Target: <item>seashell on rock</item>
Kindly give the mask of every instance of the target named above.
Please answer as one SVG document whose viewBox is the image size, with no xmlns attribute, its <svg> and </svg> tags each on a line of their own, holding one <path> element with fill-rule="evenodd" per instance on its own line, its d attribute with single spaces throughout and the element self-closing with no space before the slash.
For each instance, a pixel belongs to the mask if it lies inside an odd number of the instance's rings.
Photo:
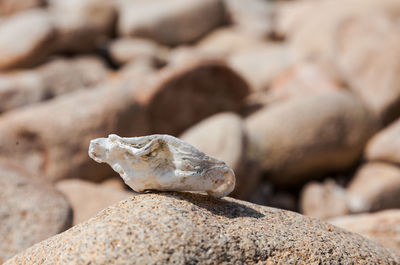
<svg viewBox="0 0 400 265">
<path fill-rule="evenodd" d="M 108 163 L 122 177 L 126 184 L 134 190 L 139 192 L 147 190 L 176 191 L 205 191 L 211 196 L 219 198 L 227 195 L 234 190 L 235 182 L 235 176 L 233 170 L 227 166 L 224 162 L 215 158 L 208 156 L 191 145 L 179 139 L 169 135 L 152 135 L 140 137 L 123 138 L 113 134 L 106 138 L 98 138 L 91 141 L 89 149 L 89 156 L 97 162 L 102 163 Z"/>
</svg>

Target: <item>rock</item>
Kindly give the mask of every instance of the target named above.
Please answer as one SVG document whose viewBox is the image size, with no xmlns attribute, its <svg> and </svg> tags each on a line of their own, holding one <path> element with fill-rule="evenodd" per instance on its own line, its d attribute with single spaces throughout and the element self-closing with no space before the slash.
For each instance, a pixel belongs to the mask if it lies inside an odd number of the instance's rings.
<svg viewBox="0 0 400 265">
<path fill-rule="evenodd" d="M 254 35 L 267 37 L 271 32 L 273 27 L 274 19 L 275 3 L 270 1 L 256 0 L 240 1 L 242 0 L 224 0 L 228 15 L 232 23 L 240 27 L 245 31 L 252 33 Z"/>
<path fill-rule="evenodd" d="M 75 225 L 83 222 L 94 216 L 103 209 L 133 195 L 133 192 L 126 191 L 121 189 L 109 187 L 78 179 L 70 179 L 57 182 L 56 188 L 66 195 L 71 204 L 74 214 L 73 224 Z"/>
<path fill-rule="evenodd" d="M 7 111 L 11 109 L 20 107 L 36 102 L 43 100 L 43 90 L 44 86 L 43 81 L 39 74 L 34 71 L 19 71 L 21 72 L 5 73 L 0 73 L 0 113 Z"/>
<path fill-rule="evenodd" d="M 400 260 L 399 256 L 376 243 L 366 239 L 360 235 L 345 231 L 329 224 L 291 212 L 257 205 L 229 198 L 222 200 L 216 200 L 204 195 L 181 193 L 157 193 L 137 195 L 104 210 L 95 217 L 74 227 L 66 232 L 39 243 L 8 260 L 4 265 L 17 264 L 89 264 L 128 264 L 132 263 L 141 264 L 165 263 L 184 264 L 221 264 L 225 263 L 234 264 L 254 263 L 277 264 L 311 263 L 340 264 L 360 263 L 375 264 L 398 264 Z"/>
<path fill-rule="evenodd" d="M 371 0 L 365 1 L 354 0 L 346 2 L 345 8 L 342 1 L 322 1 L 318 3 L 312 3 L 312 8 L 308 8 L 306 12 L 302 13 L 302 19 L 298 20 L 293 30 L 291 41 L 295 57 L 304 58 L 320 62 L 345 81 L 353 92 L 363 100 L 370 110 L 386 124 L 400 116 L 400 92 L 398 76 L 399 67 L 397 63 L 400 55 L 400 37 L 398 33 L 398 14 L 400 10 L 400 3 L 394 0 L 380 1 Z"/>
<path fill-rule="evenodd" d="M 44 83 L 44 98 L 48 99 L 62 94 L 69 93 L 76 90 L 86 88 L 92 88 L 106 81 L 107 79 L 108 71 L 104 62 L 96 57 L 92 56 L 84 56 L 73 59 L 56 59 L 42 66 L 37 69 Z"/>
<path fill-rule="evenodd" d="M 128 36 L 149 38 L 162 44 L 169 45 L 176 45 L 195 41 L 225 21 L 223 4 L 221 0 L 195 0 L 191 1 L 179 0 L 171 0 L 167 2 L 162 0 L 153 0 L 149 1 L 127 1 L 122 4 L 120 8 L 120 16 L 118 24 L 119 35 Z"/>
<path fill-rule="evenodd" d="M 241 103 L 249 90 L 243 80 L 227 67 L 217 63 L 208 62 L 175 69 L 166 69 L 155 76 L 150 75 L 151 83 L 141 77 L 135 80 L 108 82 L 98 87 L 69 93 L 39 104 L 7 112 L 0 116 L 0 157 L 9 157 L 17 161 L 26 168 L 48 178 L 52 181 L 68 178 L 82 178 L 97 181 L 108 177 L 114 173 L 107 165 L 98 165 L 89 158 L 87 154 L 90 140 L 114 133 L 125 136 L 137 136 L 158 133 L 178 134 L 200 120 L 217 112 L 236 110 L 240 109 Z"/>
<path fill-rule="evenodd" d="M 234 170 L 236 177 L 236 186 L 234 191 L 231 196 L 242 198 L 248 198 L 258 184 L 260 175 L 252 164 L 247 160 L 246 155 L 247 137 L 241 117 L 233 113 L 220 113 L 212 116 L 204 120 L 185 131 L 179 138 L 193 145 L 201 151 L 225 162 Z"/>
<path fill-rule="evenodd" d="M 400 118 L 392 124 L 384 129 L 380 131 L 370 139 L 367 145 L 365 152 L 365 156 L 367 160 L 372 161 L 382 161 L 391 163 L 396 164 L 400 164 L 400 155 L 398 151 L 400 147 L 400 140 L 398 136 L 400 132 Z"/>
<path fill-rule="evenodd" d="M 94 180 L 99 180 L 112 174 L 112 170 L 105 166 L 98 165 L 90 160 L 87 154 L 90 139 L 114 133 L 118 133 L 130 135 L 137 135 L 146 134 L 148 126 L 143 107 L 138 104 L 132 94 L 132 87 L 105 84 L 100 87 L 73 92 L 42 103 L 4 113 L 0 118 L 0 157 L 8 157 L 19 162 L 22 166 L 47 178 L 52 181 L 67 178 L 84 178 Z"/>
<path fill-rule="evenodd" d="M 148 114 L 147 120 L 151 122 L 150 133 L 158 133 L 174 135 L 178 135 L 191 126 L 203 119 L 219 112 L 226 111 L 238 112 L 243 106 L 244 99 L 249 92 L 249 88 L 243 79 L 223 63 L 216 61 L 197 61 L 197 62 L 185 64 L 167 68 L 160 72 L 159 77 L 155 86 L 147 90 L 146 93 L 141 92 L 138 96 L 139 100 L 142 104 L 147 106 Z"/>
<path fill-rule="evenodd" d="M 9 161 L 0 159 L 0 235 L 2 242 L 0 245 L 0 262 L 5 260 L 36 243 L 56 234 L 62 232 L 70 227 L 72 223 L 72 211 L 68 202 L 62 194 L 54 189 L 51 185 L 41 180 L 36 176 L 20 168 Z"/>
<path fill-rule="evenodd" d="M 24 10 L 32 8 L 41 6 L 44 4 L 44 0 L 0 0 L 0 16 L 5 16 L 20 12 Z"/>
<path fill-rule="evenodd" d="M 348 195 L 345 189 L 337 184 L 332 180 L 329 179 L 322 183 L 314 182 L 309 183 L 304 186 L 301 193 L 300 198 L 300 211 L 305 215 L 315 217 L 322 219 L 328 219 L 332 217 L 341 216 L 351 213 L 348 206 Z"/>
<path fill-rule="evenodd" d="M 290 53 L 285 45 L 269 44 L 262 47 L 252 47 L 237 52 L 231 55 L 228 59 L 228 65 L 242 75 L 251 86 L 252 91 L 256 91 L 267 90 L 274 78 L 280 73 L 291 65 L 292 61 Z"/>
<path fill-rule="evenodd" d="M 269 44 L 260 39 L 250 35 L 245 31 L 244 31 L 239 28 L 230 26 L 228 27 L 222 27 L 218 28 L 207 35 L 207 36 L 197 43 L 196 48 L 205 53 L 210 54 L 224 58 L 228 57 L 234 53 L 244 49 L 248 49 Z"/>
<path fill-rule="evenodd" d="M 0 58 L 0 70 L 8 69 L 18 67 L 30 66 L 43 60 L 45 56 L 52 52 L 54 48 L 52 42 L 55 36 L 55 29 L 52 21 L 47 12 L 39 9 L 33 9 L 31 10 L 22 12 L 11 16 L 0 24 L 0 48 L 2 55 Z M 31 25 L 35 25 L 34 29 Z"/>
<path fill-rule="evenodd" d="M 327 92 L 305 97 L 294 98 L 261 110 L 253 114 L 246 119 L 246 126 L 250 141 L 250 155 L 254 160 L 259 161 L 263 170 L 268 174 L 268 178 L 273 182 L 284 184 L 295 184 L 309 179 L 320 174 L 336 170 L 342 170 L 351 166 L 359 157 L 367 140 L 374 131 L 374 123 L 368 112 L 357 99 L 346 92 Z"/>
<path fill-rule="evenodd" d="M 118 65 L 124 64 L 140 59 L 148 59 L 154 62 L 154 64 L 162 65 L 166 63 L 168 56 L 168 49 L 150 40 L 143 39 L 137 38 L 121 38 L 123 39 L 118 39 L 110 44 L 109 51 L 111 57 L 114 63 Z"/>
<path fill-rule="evenodd" d="M 362 204 L 354 206 L 350 205 L 351 212 L 371 211 L 375 211 L 393 208 L 400 208 L 400 202 L 398 199 L 400 196 L 400 168 L 394 165 L 380 162 L 373 162 L 371 163 L 367 163 L 359 169 L 349 184 L 346 190 L 352 196 L 358 199 Z"/>
<path fill-rule="evenodd" d="M 71 0 L 67 1 L 59 0 L 49 0 L 49 10 L 54 19 L 58 35 L 57 42 L 58 49 L 61 50 L 71 52 L 89 52 L 102 45 L 112 36 L 116 20 L 117 13 L 115 5 L 113 1 L 101 0 Z"/>
<path fill-rule="evenodd" d="M 305 96 L 309 96 L 320 92 L 331 91 L 336 91 L 341 89 L 341 85 L 336 81 L 321 67 L 316 64 L 305 62 L 297 64 L 283 72 L 274 79 L 269 90 L 267 91 L 268 103 L 284 100 L 294 97 Z"/>
<path fill-rule="evenodd" d="M 32 70 L 24 71 L 19 71 L 8 73 L 0 74 L 0 112 L 1 112 L 47 100 L 59 95 L 71 92 L 80 89 L 92 87 L 106 80 L 107 74 L 107 70 L 103 62 L 94 57 L 79 57 L 76 59 L 57 59 L 52 61 Z"/>
<path fill-rule="evenodd" d="M 398 253 L 400 253 L 400 212 L 399 208 L 394 210 L 388 210 L 370 214 L 362 214 L 339 217 L 328 220 L 328 222 L 332 224 L 342 228 L 362 235 L 381 244 L 381 245 Z"/>
</svg>

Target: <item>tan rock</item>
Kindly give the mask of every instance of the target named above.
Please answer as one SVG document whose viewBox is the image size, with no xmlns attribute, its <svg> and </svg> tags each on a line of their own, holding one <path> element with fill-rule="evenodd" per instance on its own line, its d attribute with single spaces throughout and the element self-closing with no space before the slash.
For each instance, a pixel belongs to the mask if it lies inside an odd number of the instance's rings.
<svg viewBox="0 0 400 265">
<path fill-rule="evenodd" d="M 247 136 L 244 129 L 244 125 L 241 117 L 233 113 L 220 113 L 212 116 L 191 127 L 180 136 L 181 139 L 191 144 L 203 152 L 216 158 L 220 159 L 225 162 L 234 170 L 236 177 L 236 186 L 234 191 L 231 196 L 239 198 L 248 198 L 258 184 L 260 175 L 253 165 L 248 161 L 246 156 Z"/>
<path fill-rule="evenodd" d="M 111 57 L 114 62 L 119 65 L 125 64 L 139 59 L 148 59 L 159 65 L 166 63 L 168 56 L 168 49 L 150 40 L 137 38 L 121 38 L 123 39 L 118 39 L 110 44 L 109 51 Z"/>
<path fill-rule="evenodd" d="M 116 21 L 117 12 L 114 1 L 102 0 L 71 0 L 67 1 L 59 0 L 48 0 L 49 4 L 48 10 L 54 19 L 57 32 L 57 48 L 60 50 L 72 52 L 89 52 L 105 43 L 108 38 L 110 38 L 113 32 Z"/>
<path fill-rule="evenodd" d="M 400 210 L 395 209 L 393 210 L 388 210 L 375 213 L 354 215 L 339 217 L 328 220 L 328 222 L 332 224 L 342 228 L 362 235 L 381 244 L 381 245 L 398 253 L 400 253 Z"/>
<path fill-rule="evenodd" d="M 391 163 L 396 164 L 400 164 L 400 155 L 398 151 L 400 148 L 400 139 L 398 136 L 400 133 L 400 118 L 392 124 L 384 129 L 380 131 L 370 139 L 367 145 L 365 152 L 365 156 L 367 160 L 372 161 L 382 161 Z"/>
<path fill-rule="evenodd" d="M 353 197 L 357 198 L 361 203 L 361 209 L 357 209 L 357 206 L 349 207 L 353 212 L 368 211 L 375 211 L 393 208 L 400 208 L 400 202 L 398 198 L 400 198 L 400 168 L 394 165 L 378 162 L 372 162 L 364 165 L 359 169 L 349 184 L 346 190 Z"/>
<path fill-rule="evenodd" d="M 94 216 L 103 209 L 133 195 L 133 192 L 126 191 L 119 189 L 97 184 L 90 182 L 77 179 L 69 179 L 57 182 L 56 188 L 66 195 L 71 204 L 74 214 L 73 224 L 75 225 L 83 222 Z"/>
<path fill-rule="evenodd" d="M 247 49 L 241 50 L 231 55 L 228 59 L 228 65 L 244 77 L 251 86 L 252 91 L 259 91 L 268 89 L 273 79 L 284 70 L 288 68 L 292 63 L 292 58 L 290 53 L 286 46 L 281 44 L 270 44 L 260 47 L 251 47 Z"/>
<path fill-rule="evenodd" d="M 5 16 L 20 12 L 24 10 L 36 7 L 38 7 L 44 4 L 44 0 L 0 0 L 0 16 Z"/>
<path fill-rule="evenodd" d="M 72 221 L 72 210 L 66 198 L 49 184 L 39 179 L 39 177 L 28 172 L 7 160 L 0 160 L 0 235 L 1 239 L 0 250 L 0 262 L 5 260 L 36 243 L 49 237 L 59 233 L 71 227 Z"/>
<path fill-rule="evenodd" d="M 129 36 L 150 38 L 160 43 L 168 45 L 175 45 L 195 41 L 225 21 L 224 7 L 221 0 L 195 0 L 191 1 L 181 0 L 171 0 L 167 2 L 162 0 L 152 0 L 150 1 L 125 1 L 120 8 L 120 17 L 118 23 L 118 29 L 120 34 L 124 36 Z"/>
<path fill-rule="evenodd" d="M 30 66 L 43 60 L 45 56 L 52 52 L 54 48 L 52 42 L 55 36 L 55 29 L 52 20 L 46 11 L 38 9 L 32 9 L 11 16 L 3 21 L 0 25 L 0 49 L 1 53 L 0 62 L 0 70 L 8 69 L 16 67 L 26 66 Z"/>
<path fill-rule="evenodd" d="M 300 199 L 300 210 L 303 215 L 315 217 L 322 219 L 328 219 L 332 217 L 341 216 L 351 213 L 348 207 L 348 196 L 345 189 L 337 184 L 332 180 L 327 180 L 322 183 L 313 182 L 306 184 L 303 188 L 301 192 Z"/>
<path fill-rule="evenodd" d="M 367 140 L 374 131 L 374 124 L 368 112 L 357 99 L 347 92 L 326 92 L 307 97 L 295 98 L 263 109 L 253 114 L 246 119 L 246 126 L 249 136 L 251 157 L 260 162 L 263 170 L 268 173 L 268 178 L 275 183 L 293 184 L 307 180 L 316 175 L 335 170 L 342 170 L 351 166 L 359 157 Z"/>
<path fill-rule="evenodd" d="M 293 264 L 297 263 L 312 264 L 366 263 L 371 264 L 398 264 L 400 260 L 398 255 L 371 241 L 357 234 L 345 231 L 329 224 L 291 212 L 257 205 L 231 198 L 216 200 L 204 195 L 183 193 L 158 193 L 137 195 L 104 210 L 95 217 L 76 226 L 64 233 L 37 244 L 7 261 L 4 265 L 47 264 L 128 264 L 133 263 L 140 264 L 165 263 L 182 264 L 192 263 L 207 264 Z"/>
</svg>

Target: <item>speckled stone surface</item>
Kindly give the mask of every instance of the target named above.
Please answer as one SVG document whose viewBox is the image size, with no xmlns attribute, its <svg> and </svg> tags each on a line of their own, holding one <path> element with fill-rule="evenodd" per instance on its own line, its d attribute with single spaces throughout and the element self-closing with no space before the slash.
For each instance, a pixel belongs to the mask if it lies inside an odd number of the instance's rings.
<svg viewBox="0 0 400 265">
<path fill-rule="evenodd" d="M 229 198 L 216 199 L 200 194 L 178 193 L 159 193 L 135 195 L 134 196 L 102 211 L 96 217 L 76 226 L 65 232 L 37 244 L 9 260 L 5 264 L 136 264 L 399 264 L 400 260 L 399 256 L 377 244 L 353 233 L 347 232 L 326 223 L 291 212 L 257 205 Z"/>
</svg>

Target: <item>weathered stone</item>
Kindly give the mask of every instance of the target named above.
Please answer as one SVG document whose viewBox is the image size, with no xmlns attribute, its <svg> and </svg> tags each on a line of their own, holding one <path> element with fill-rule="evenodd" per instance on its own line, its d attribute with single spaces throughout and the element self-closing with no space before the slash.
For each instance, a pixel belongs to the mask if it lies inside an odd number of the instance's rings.
<svg viewBox="0 0 400 265">
<path fill-rule="evenodd" d="M 17 264 L 88 264 L 163 264 L 167 263 L 180 264 L 240 264 L 244 263 L 287 264 L 303 263 L 308 264 L 349 264 L 353 263 L 380 264 L 398 264 L 400 260 L 399 256 L 376 243 L 368 240 L 357 234 L 351 233 L 315 219 L 308 218 L 296 213 L 257 205 L 229 198 L 221 200 L 216 200 L 204 195 L 180 193 L 158 193 L 137 195 L 104 210 L 95 217 L 86 222 L 82 223 L 63 233 L 37 244 L 7 261 L 4 265 Z"/>
<path fill-rule="evenodd" d="M 103 0 L 70 0 L 66 1 L 62 0 L 49 0 L 49 11 L 53 17 L 55 22 L 55 26 L 57 30 L 57 45 L 59 50 L 75 52 L 86 52 L 91 51 L 95 48 L 102 45 L 112 35 L 116 21 L 116 17 L 117 13 L 115 5 L 113 1 Z"/>
<path fill-rule="evenodd" d="M 151 122 L 150 133 L 158 133 L 174 135 L 178 135 L 186 129 L 197 122 L 216 113 L 223 111 L 232 111 L 237 112 L 242 108 L 244 99 L 249 92 L 249 88 L 243 79 L 223 63 L 212 61 L 199 61 L 189 64 L 185 64 L 165 69 L 160 72 L 159 77 L 155 86 L 138 95 L 139 101 L 148 108 L 148 115 L 147 120 Z"/>
<path fill-rule="evenodd" d="M 246 125 L 249 136 L 251 157 L 260 162 L 263 170 L 267 173 L 270 180 L 277 183 L 288 184 L 293 184 L 307 180 L 314 176 L 334 170 L 342 170 L 351 166 L 359 157 L 367 140 L 374 131 L 374 124 L 368 112 L 357 99 L 347 92 L 327 92 L 305 97 L 295 98 L 260 110 L 246 119 Z"/>
<path fill-rule="evenodd" d="M 38 7 L 44 4 L 44 0 L 0 0 L 0 16 L 5 16 L 13 14 L 28 9 L 35 7 Z"/>
<path fill-rule="evenodd" d="M 342 228 L 362 235 L 381 244 L 383 246 L 389 249 L 391 249 L 400 254 L 400 209 L 396 209 L 392 210 L 388 210 L 375 213 L 353 215 L 334 218 L 327 221 L 332 224 Z"/>
<path fill-rule="evenodd" d="M 122 4 L 120 8 L 120 16 L 118 26 L 119 33 L 124 36 L 144 37 L 152 39 L 160 43 L 168 45 L 175 45 L 195 41 L 225 21 L 223 4 L 221 0 L 195 0 L 191 1 L 181 0 L 172 0 L 168 1 L 158 0 L 152 0 L 150 1 L 127 1 Z"/>
<path fill-rule="evenodd" d="M 259 173 L 246 157 L 247 137 L 241 117 L 233 113 L 220 113 L 212 116 L 191 127 L 180 136 L 181 139 L 193 145 L 203 152 L 224 161 L 234 170 L 236 177 L 236 186 L 234 192 L 230 195 L 239 198 L 248 198 L 258 183 L 260 175 Z"/>
<path fill-rule="evenodd" d="M 56 188 L 65 194 L 71 204 L 74 213 L 73 222 L 74 225 L 85 221 L 92 217 L 105 208 L 133 195 L 133 192 L 126 191 L 121 189 L 109 187 L 102 185 L 78 179 L 68 179 L 66 180 L 62 180 L 56 183 Z"/>
<path fill-rule="evenodd" d="M 55 29 L 52 21 L 47 12 L 39 9 L 34 9 L 22 12 L 9 17 L 0 24 L 0 49 L 1 53 L 0 60 L 0 70 L 9 69 L 9 68 L 30 66 L 39 62 L 44 59 L 44 57 L 53 51 L 53 46 L 52 42 L 55 36 Z"/>
<path fill-rule="evenodd" d="M 345 215 L 351 213 L 348 206 L 348 196 L 345 189 L 337 184 L 332 180 L 327 180 L 323 183 L 312 182 L 305 185 L 302 190 L 300 197 L 300 211 L 305 215 L 315 217 L 322 219 L 327 219 L 333 217 Z"/>
<path fill-rule="evenodd" d="M 357 198 L 360 203 L 359 208 L 349 205 L 352 212 L 369 211 L 375 211 L 393 208 L 400 208 L 400 202 L 398 199 L 400 196 L 400 168 L 391 164 L 376 162 L 372 162 L 364 165 L 359 169 L 349 184 L 346 190 L 352 197 Z"/>
<path fill-rule="evenodd" d="M 292 58 L 289 51 L 285 45 L 270 44 L 260 47 L 249 47 L 248 49 L 244 49 L 232 54 L 228 59 L 228 65 L 230 66 L 245 78 L 247 82 L 251 85 L 251 89 L 254 91 L 267 90 L 274 78 L 280 73 L 292 64 Z"/>
<path fill-rule="evenodd" d="M 398 119 L 388 127 L 380 131 L 370 139 L 367 145 L 365 152 L 365 157 L 370 161 L 382 161 L 391 163 L 396 164 L 400 164 L 400 153 L 397 151 L 400 150 L 400 138 L 398 137 L 400 133 L 400 119 Z"/>
<path fill-rule="evenodd" d="M 123 39 L 118 39 L 110 44 L 109 51 L 111 57 L 114 63 L 120 65 L 125 64 L 132 61 L 143 59 L 148 59 L 154 62 L 154 64 L 162 65 L 166 63 L 168 56 L 168 49 L 150 40 L 143 39 L 137 38 L 121 38 Z"/>
<path fill-rule="evenodd" d="M 49 237 L 64 231 L 70 227 L 72 223 L 72 210 L 66 198 L 49 184 L 7 160 L 0 160 L 0 235 L 1 239 L 0 250 L 0 263 L 32 245 Z"/>
</svg>

